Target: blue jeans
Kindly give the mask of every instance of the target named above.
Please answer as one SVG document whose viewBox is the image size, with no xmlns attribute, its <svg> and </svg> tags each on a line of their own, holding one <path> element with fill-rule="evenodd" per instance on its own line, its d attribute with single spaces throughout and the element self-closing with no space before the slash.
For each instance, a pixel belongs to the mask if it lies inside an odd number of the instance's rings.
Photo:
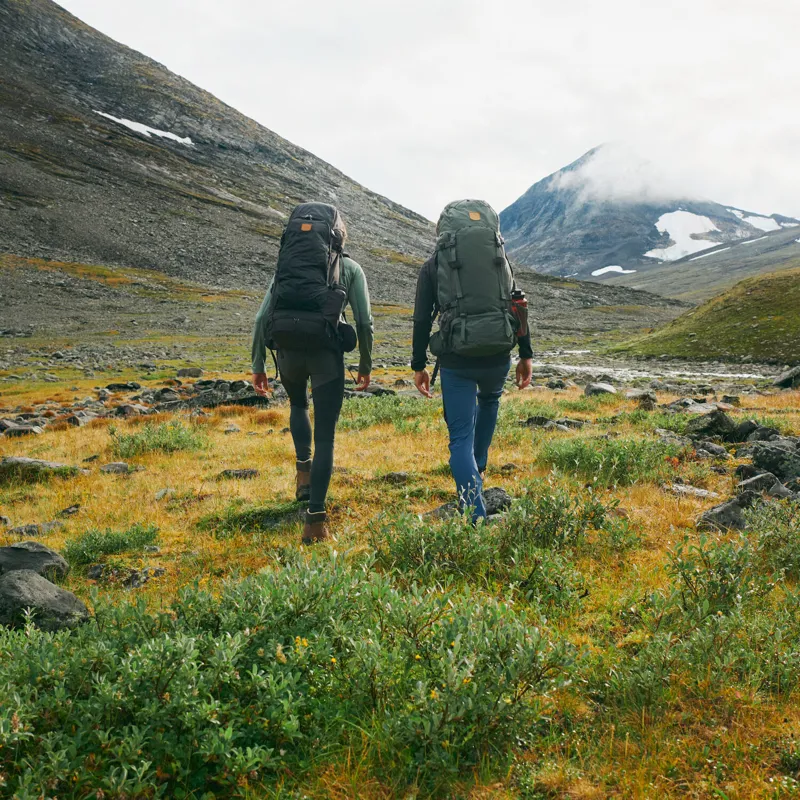
<svg viewBox="0 0 800 800">
<path fill-rule="evenodd" d="M 441 382 L 445 416 L 449 432 L 450 466 L 456 484 L 460 508 L 473 507 L 473 519 L 486 516 L 480 473 L 485 470 L 488 458 L 488 451 L 495 431 L 500 399 L 510 367 L 510 361 L 499 366 L 462 369 L 441 368 Z"/>
</svg>

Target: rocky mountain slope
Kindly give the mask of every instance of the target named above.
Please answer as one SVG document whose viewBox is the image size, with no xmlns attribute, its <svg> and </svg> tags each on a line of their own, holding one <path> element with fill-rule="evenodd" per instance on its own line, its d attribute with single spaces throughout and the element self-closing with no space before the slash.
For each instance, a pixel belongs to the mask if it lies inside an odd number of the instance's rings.
<svg viewBox="0 0 800 800">
<path fill-rule="evenodd" d="M 781 364 L 800 364 L 800 262 L 799 258 L 794 261 L 794 268 L 741 281 L 732 289 L 681 316 L 656 332 L 622 346 L 618 350 L 630 354 L 652 356 L 666 355 L 681 358 L 739 360 Z"/>
<path fill-rule="evenodd" d="M 623 157 L 616 150 L 603 146 L 590 151 L 573 163 L 533 185 L 526 193 L 500 214 L 509 252 L 521 263 L 544 273 L 588 279 L 614 280 L 624 275 L 629 282 L 671 295 L 683 290 L 671 282 L 672 269 L 665 270 L 664 265 L 695 258 L 711 248 L 760 239 L 767 234 L 790 234 L 800 221 L 779 215 L 767 217 L 716 203 L 676 196 L 674 191 L 657 192 L 647 185 L 647 163 Z M 724 276 L 704 264 L 702 270 L 715 275 L 709 284 Z M 658 274 L 659 279 L 652 285 L 640 278 Z"/>
<path fill-rule="evenodd" d="M 789 227 L 776 231 L 762 234 L 758 238 L 718 245 L 713 249 L 671 262 L 668 269 L 651 269 L 646 271 L 626 274 L 610 274 L 594 279 L 646 290 L 660 294 L 693 302 L 706 300 L 734 285 L 745 278 L 795 267 L 800 263 L 800 228 Z"/>
<path fill-rule="evenodd" d="M 227 287 L 261 287 L 276 255 L 279 237 L 288 211 L 298 202 L 317 198 L 341 207 L 350 229 L 350 251 L 367 269 L 373 294 L 383 300 L 409 299 L 417 267 L 432 242 L 433 226 L 428 220 L 361 186 L 325 162 L 254 122 L 159 64 L 93 30 L 49 0 L 0 0 L 0 250 L 22 256 L 157 269 L 174 277 Z"/>
</svg>

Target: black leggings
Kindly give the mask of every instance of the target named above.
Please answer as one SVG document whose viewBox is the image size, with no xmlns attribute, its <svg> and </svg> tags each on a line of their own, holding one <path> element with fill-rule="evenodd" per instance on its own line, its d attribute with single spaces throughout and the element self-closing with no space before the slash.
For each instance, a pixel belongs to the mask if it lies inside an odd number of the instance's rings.
<svg viewBox="0 0 800 800">
<path fill-rule="evenodd" d="M 312 432 L 308 409 L 308 382 L 310 378 L 314 410 L 314 457 L 312 461 L 309 512 L 321 512 L 325 510 L 325 503 L 333 468 L 335 430 L 343 402 L 344 388 L 344 361 L 341 354 L 328 351 L 320 351 L 311 353 L 283 350 L 278 353 L 278 365 L 282 382 L 290 400 L 290 429 L 295 448 L 297 461 L 304 462 L 312 458 Z"/>
</svg>

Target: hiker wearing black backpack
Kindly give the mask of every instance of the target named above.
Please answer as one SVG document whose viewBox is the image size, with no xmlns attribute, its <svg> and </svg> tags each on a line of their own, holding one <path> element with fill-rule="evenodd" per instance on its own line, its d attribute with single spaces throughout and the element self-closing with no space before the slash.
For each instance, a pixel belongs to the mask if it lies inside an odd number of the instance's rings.
<svg viewBox="0 0 800 800">
<path fill-rule="evenodd" d="M 431 398 L 431 378 L 426 368 L 428 346 L 439 362 L 444 410 L 449 433 L 450 465 L 457 489 L 460 508 L 473 508 L 473 520 L 487 516 L 482 490 L 489 450 L 496 424 L 500 399 L 511 364 L 511 351 L 519 346 L 520 359 L 516 369 L 516 384 L 520 390 L 530 385 L 532 372 L 532 351 L 524 294 L 517 290 L 500 233 L 498 215 L 486 202 L 463 200 L 448 204 L 437 222 L 437 241 L 435 253 L 422 267 L 418 278 L 414 315 L 412 368 L 416 387 L 425 397 Z M 431 336 L 432 325 L 438 315 L 439 329 Z"/>
<path fill-rule="evenodd" d="M 282 236 L 276 272 L 256 318 L 252 347 L 253 386 L 260 395 L 269 393 L 265 366 L 266 350 L 277 351 L 276 364 L 290 401 L 290 429 L 296 453 L 296 500 L 309 502 L 305 513 L 302 540 L 307 545 L 328 538 L 326 499 L 333 468 L 335 430 L 344 397 L 344 354 L 359 346 L 360 354 L 357 389 L 365 390 L 370 382 L 373 330 L 367 282 L 360 265 L 343 252 L 347 229 L 337 209 L 324 203 L 307 203 L 294 208 Z M 312 460 L 312 432 L 308 409 L 308 383 L 310 379 L 314 409 L 314 454 Z M 356 330 L 344 320 L 344 309 L 348 302 L 353 312 Z"/>
</svg>

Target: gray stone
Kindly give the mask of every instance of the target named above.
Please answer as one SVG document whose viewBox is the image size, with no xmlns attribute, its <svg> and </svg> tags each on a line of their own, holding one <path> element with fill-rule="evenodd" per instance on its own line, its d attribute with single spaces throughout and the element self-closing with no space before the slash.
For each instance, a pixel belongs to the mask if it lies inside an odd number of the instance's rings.
<svg viewBox="0 0 800 800">
<path fill-rule="evenodd" d="M 800 453 L 794 441 L 789 439 L 780 439 L 776 441 L 764 442 L 758 442 L 753 445 L 752 456 L 754 466 L 760 470 L 773 473 L 779 480 L 786 481 L 800 476 Z"/>
<path fill-rule="evenodd" d="M 6 516 L 0 515 L 0 526 L 7 527 L 11 527 L 11 522 L 10 518 Z"/>
<path fill-rule="evenodd" d="M 135 471 L 130 465 L 124 462 L 111 462 L 111 463 L 101 466 L 100 471 L 106 474 L 129 474 Z"/>
<path fill-rule="evenodd" d="M 235 424 L 229 424 L 224 430 L 224 434 L 231 434 L 240 433 L 241 429 Z"/>
<path fill-rule="evenodd" d="M 743 492 L 738 496 L 707 511 L 700 516 L 697 522 L 698 529 L 713 530 L 743 530 L 746 526 L 744 511 L 762 498 L 758 493 L 748 490 Z"/>
<path fill-rule="evenodd" d="M 56 586 L 36 572 L 26 569 L 12 571 L 0 576 L 0 624 L 14 627 L 24 624 L 26 610 L 30 609 L 33 613 L 34 624 L 46 631 L 56 631 L 66 628 L 72 628 L 88 620 L 90 614 L 84 603 L 73 594 Z"/>
<path fill-rule="evenodd" d="M 800 385 L 800 366 L 796 366 L 780 375 L 774 382 L 774 385 L 781 388 L 793 388 Z"/>
<path fill-rule="evenodd" d="M 19 425 L 6 430 L 4 434 L 6 437 L 13 438 L 17 438 L 32 435 L 39 435 L 43 433 L 43 428 L 36 425 Z"/>
<path fill-rule="evenodd" d="M 141 389 L 141 384 L 134 382 L 128 382 L 126 383 L 112 383 L 106 386 L 106 390 L 113 393 L 135 391 Z"/>
<path fill-rule="evenodd" d="M 38 477 L 47 477 L 53 475 L 63 476 L 88 475 L 88 470 L 84 470 L 62 463 L 24 457 L 4 457 L 0 463 L 0 477 L 4 476 L 34 479 Z"/>
<path fill-rule="evenodd" d="M 584 390 L 584 394 L 587 396 L 593 396 L 605 394 L 617 394 L 617 390 L 611 385 L 607 383 L 589 383 Z"/>
<path fill-rule="evenodd" d="M 160 501 L 166 498 L 173 496 L 177 493 L 176 489 L 168 487 L 158 491 L 155 495 L 156 501 Z"/>
<path fill-rule="evenodd" d="M 669 484 L 666 488 L 675 495 L 682 497 L 693 497 L 705 499 L 714 499 L 720 496 L 715 492 L 684 484 Z"/>
<path fill-rule="evenodd" d="M 409 474 L 406 472 L 391 472 L 381 476 L 384 482 L 396 485 L 403 485 L 408 483 L 409 479 Z"/>
<path fill-rule="evenodd" d="M 178 370 L 177 375 L 178 378 L 188 377 L 191 378 L 200 378 L 203 374 L 203 370 L 198 367 L 189 367 Z"/>
<path fill-rule="evenodd" d="M 775 475 L 767 472 L 743 480 L 736 485 L 736 492 L 741 493 L 745 491 L 768 492 L 776 485 L 780 485 L 780 482 Z"/>
<path fill-rule="evenodd" d="M 720 458 L 730 458 L 730 455 L 724 447 L 715 443 L 707 441 L 703 441 L 698 444 L 698 449 L 701 448 L 715 457 Z"/>
<path fill-rule="evenodd" d="M 689 420 L 686 426 L 686 433 L 691 437 L 699 437 L 703 438 L 708 437 L 719 436 L 725 439 L 732 434 L 736 429 L 736 423 L 724 412 L 716 408 L 710 412 Z"/>
<path fill-rule="evenodd" d="M 8 533 L 12 535 L 16 535 L 22 537 L 39 537 L 47 535 L 53 531 L 63 527 L 63 523 L 56 521 L 41 523 L 32 523 L 10 529 Z"/>
<path fill-rule="evenodd" d="M 63 557 L 55 551 L 38 542 L 27 541 L 0 548 L 0 574 L 18 570 L 31 570 L 40 575 L 51 578 L 64 578 L 69 572 L 69 565 Z"/>
</svg>

